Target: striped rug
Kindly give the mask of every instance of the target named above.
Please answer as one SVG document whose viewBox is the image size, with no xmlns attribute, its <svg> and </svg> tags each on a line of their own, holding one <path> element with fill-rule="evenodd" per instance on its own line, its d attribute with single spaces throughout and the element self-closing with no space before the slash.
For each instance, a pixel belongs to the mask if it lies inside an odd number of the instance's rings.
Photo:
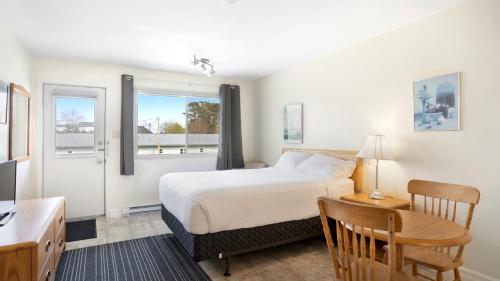
<svg viewBox="0 0 500 281">
<path fill-rule="evenodd" d="M 66 251 L 62 255 L 55 277 L 55 281 L 161 281 L 165 280 L 180 281 L 204 281 L 210 279 L 197 263 L 192 260 L 184 250 L 181 245 L 172 234 L 161 235 L 90 247 Z"/>
</svg>

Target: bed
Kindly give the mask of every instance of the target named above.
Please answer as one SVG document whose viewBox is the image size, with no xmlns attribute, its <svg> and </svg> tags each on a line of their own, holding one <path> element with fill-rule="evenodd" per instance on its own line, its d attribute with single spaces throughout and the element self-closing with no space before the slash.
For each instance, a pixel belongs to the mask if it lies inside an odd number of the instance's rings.
<svg viewBox="0 0 500 281">
<path fill-rule="evenodd" d="M 333 156 L 340 159 L 356 161 L 356 168 L 349 178 L 322 177 L 274 167 L 261 169 L 173 173 L 162 176 L 159 184 L 162 218 L 190 255 L 197 261 L 216 258 L 225 260 L 225 275 L 229 276 L 230 257 L 235 255 L 306 239 L 323 235 L 316 199 L 321 196 L 337 198 L 360 189 L 362 173 L 362 160 L 355 158 L 357 151 L 296 149 L 286 148 L 282 152 L 298 152 Z"/>
</svg>

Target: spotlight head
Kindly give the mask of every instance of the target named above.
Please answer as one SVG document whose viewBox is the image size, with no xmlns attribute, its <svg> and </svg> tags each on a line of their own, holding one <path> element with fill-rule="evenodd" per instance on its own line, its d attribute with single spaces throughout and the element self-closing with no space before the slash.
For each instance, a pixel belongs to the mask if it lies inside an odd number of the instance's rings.
<svg viewBox="0 0 500 281">
<path fill-rule="evenodd" d="M 196 55 L 193 55 L 193 62 L 192 60 L 191 64 L 196 65 L 198 65 L 201 61 L 201 60 L 196 58 Z"/>
</svg>

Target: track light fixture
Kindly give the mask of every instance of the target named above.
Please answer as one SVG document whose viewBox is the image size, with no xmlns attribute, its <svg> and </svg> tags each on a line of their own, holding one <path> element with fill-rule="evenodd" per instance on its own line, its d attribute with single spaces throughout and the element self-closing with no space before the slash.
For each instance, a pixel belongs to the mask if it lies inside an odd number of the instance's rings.
<svg viewBox="0 0 500 281">
<path fill-rule="evenodd" d="M 199 58 L 201 59 L 196 58 L 196 55 L 193 55 L 193 59 L 192 64 L 196 66 L 196 65 L 200 65 L 201 68 L 204 74 L 205 73 L 208 77 L 212 77 L 215 74 L 214 67 L 211 63 L 210 65 L 210 60 L 205 58 Z"/>
</svg>

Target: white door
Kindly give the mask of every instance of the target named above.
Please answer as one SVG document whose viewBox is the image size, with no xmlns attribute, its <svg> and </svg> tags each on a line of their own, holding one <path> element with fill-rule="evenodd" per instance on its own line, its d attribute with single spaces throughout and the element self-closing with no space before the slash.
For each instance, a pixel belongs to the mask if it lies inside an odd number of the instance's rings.
<svg viewBox="0 0 500 281">
<path fill-rule="evenodd" d="M 44 124 L 43 133 L 44 137 L 43 158 L 43 197 L 66 196 L 66 208 L 68 218 L 90 217 L 104 214 L 105 210 L 104 196 L 106 143 L 105 142 L 105 88 L 44 84 L 44 98 L 43 102 L 44 114 Z"/>
</svg>

